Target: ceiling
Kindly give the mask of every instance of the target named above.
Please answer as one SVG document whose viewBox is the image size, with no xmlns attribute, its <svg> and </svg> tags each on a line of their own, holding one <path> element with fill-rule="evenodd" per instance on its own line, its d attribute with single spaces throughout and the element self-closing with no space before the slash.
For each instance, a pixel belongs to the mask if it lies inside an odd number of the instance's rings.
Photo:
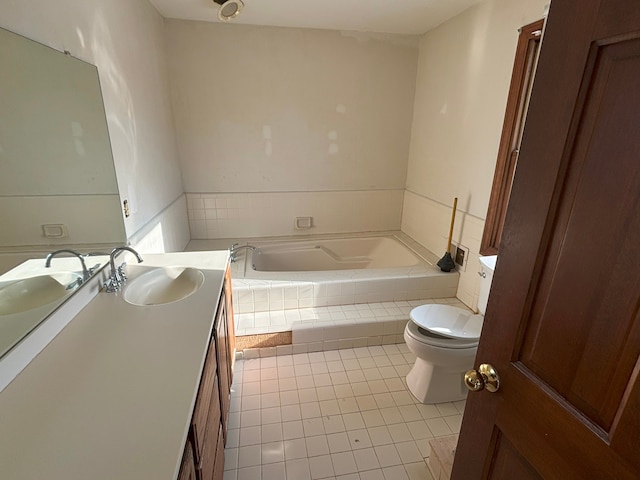
<svg viewBox="0 0 640 480">
<path fill-rule="evenodd" d="M 297 0 L 244 0 L 245 6 L 240 15 L 229 23 L 288 27 L 311 28 L 404 34 L 421 34 L 435 27 L 480 1 L 480 0 Z M 219 22 L 217 15 L 218 5 L 211 0 L 149 0 L 165 18 Z"/>
</svg>

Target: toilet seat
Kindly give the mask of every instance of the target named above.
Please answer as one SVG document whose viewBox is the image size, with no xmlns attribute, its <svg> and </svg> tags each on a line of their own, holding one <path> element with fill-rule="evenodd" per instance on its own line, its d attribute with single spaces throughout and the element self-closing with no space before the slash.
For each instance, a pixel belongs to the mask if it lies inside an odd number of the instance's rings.
<svg viewBox="0 0 640 480">
<path fill-rule="evenodd" d="M 451 305 L 430 304 L 417 307 L 411 310 L 410 315 L 411 321 L 426 332 L 431 332 L 442 337 L 452 339 L 473 340 L 476 345 L 482 328 L 483 316 L 479 314 L 475 314 L 457 307 L 449 306 Z"/>
<path fill-rule="evenodd" d="M 478 339 L 459 339 L 451 338 L 423 329 L 414 323 L 412 322 L 408 322 L 405 329 L 405 332 L 417 341 L 431 346 L 446 349 L 461 349 L 476 348 L 478 345 Z"/>
</svg>

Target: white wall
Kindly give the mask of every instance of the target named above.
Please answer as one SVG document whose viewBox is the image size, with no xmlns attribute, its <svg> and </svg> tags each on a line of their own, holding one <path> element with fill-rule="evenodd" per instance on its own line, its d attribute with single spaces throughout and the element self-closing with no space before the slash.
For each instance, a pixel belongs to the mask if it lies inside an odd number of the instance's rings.
<svg viewBox="0 0 640 480">
<path fill-rule="evenodd" d="M 402 222 L 402 230 L 435 253 L 444 254 L 453 198 L 459 198 L 454 240 L 470 249 L 467 266 L 460 279 L 458 298 L 471 307 L 477 306 L 478 270 L 478 255 L 490 193 L 517 41 L 519 28 L 541 18 L 548 0 L 486 0 L 426 34 L 421 39 L 407 179 Z"/>
<path fill-rule="evenodd" d="M 97 66 L 99 74 L 120 194 L 122 199 L 129 199 L 132 215 L 124 221 L 127 238 L 131 239 L 150 222 L 158 222 L 158 215 L 183 195 L 173 124 L 165 56 L 163 19 L 146 0 L 58 0 L 54 2 L 43 0 L 21 0 L 0 2 L 0 26 L 60 50 L 68 50 L 73 55 Z M 181 225 L 171 224 L 176 228 L 187 231 L 186 215 Z M 95 210 L 96 223 L 102 220 L 101 211 Z M 181 249 L 185 245 L 168 245 L 166 249 Z M 171 238 L 185 238 L 177 234 Z"/>
<path fill-rule="evenodd" d="M 308 205 L 298 215 L 314 216 L 316 228 L 309 233 L 332 231 L 357 231 L 365 225 L 370 230 L 399 229 L 401 213 L 401 194 L 404 189 L 415 85 L 417 58 L 417 36 L 353 34 L 335 31 L 230 25 L 174 20 L 166 20 L 167 44 L 176 126 L 185 190 L 191 197 L 224 193 L 234 203 L 244 203 L 247 194 L 262 193 L 263 205 L 276 204 L 288 195 L 293 205 L 301 203 Z M 273 208 L 244 219 L 252 228 L 250 236 L 294 234 L 292 211 Z M 193 237 L 236 237 L 239 230 L 216 217 L 195 219 L 191 211 Z M 373 206 L 381 196 L 392 200 L 392 218 L 380 214 L 380 222 L 362 222 L 360 213 L 375 217 Z M 360 192 L 352 197 L 361 205 L 345 217 L 346 208 L 341 208 L 345 192 Z M 194 224 L 193 219 L 209 222 L 207 229 L 202 222 Z"/>
</svg>

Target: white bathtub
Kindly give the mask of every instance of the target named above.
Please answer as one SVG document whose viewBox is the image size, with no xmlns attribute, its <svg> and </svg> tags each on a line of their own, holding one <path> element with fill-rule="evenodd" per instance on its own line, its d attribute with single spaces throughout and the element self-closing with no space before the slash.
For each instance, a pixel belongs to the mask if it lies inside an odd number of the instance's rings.
<svg viewBox="0 0 640 480">
<path fill-rule="evenodd" d="M 380 236 L 332 239 L 321 239 L 301 241 L 294 241 L 272 244 L 263 244 L 251 253 L 249 261 L 253 270 L 264 272 L 289 272 L 376 269 L 416 267 L 423 263 L 422 259 L 406 246 L 393 237 Z"/>
<path fill-rule="evenodd" d="M 434 265 L 438 258 L 430 252 L 412 248 L 416 242 L 400 232 L 394 233 L 360 235 L 354 234 L 339 237 L 319 236 L 303 240 L 296 239 L 284 240 L 250 239 L 240 241 L 241 245 L 248 244 L 256 246 L 257 250 L 242 249 L 238 251 L 237 262 L 232 265 L 235 313 L 252 313 L 314 307 L 395 301 L 455 297 L 459 276 L 457 272 L 445 273 Z M 246 334 L 262 333 L 257 328 Z M 270 325 L 270 331 L 278 331 L 277 326 Z"/>
<path fill-rule="evenodd" d="M 256 254 L 248 249 L 239 249 L 236 262 L 232 266 L 234 313 L 239 314 L 256 313 L 255 325 L 250 328 L 238 328 L 237 335 L 269 333 L 291 330 L 285 311 L 292 309 L 327 306 L 397 301 L 433 299 L 455 297 L 459 278 L 458 272 L 444 273 L 435 265 L 439 257 L 420 246 L 403 232 L 382 232 L 378 234 L 349 234 L 337 236 L 322 235 L 274 240 L 254 238 L 231 240 L 192 240 L 187 249 L 191 251 L 227 249 L 233 242 L 257 246 Z M 264 313 L 283 311 L 281 323 L 262 323 Z"/>
</svg>

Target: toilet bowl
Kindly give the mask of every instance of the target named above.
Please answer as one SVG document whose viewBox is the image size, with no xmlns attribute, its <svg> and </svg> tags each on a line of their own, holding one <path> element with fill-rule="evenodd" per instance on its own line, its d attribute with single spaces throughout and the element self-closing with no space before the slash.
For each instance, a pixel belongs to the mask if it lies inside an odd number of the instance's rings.
<svg viewBox="0 0 640 480">
<path fill-rule="evenodd" d="M 464 373 L 473 367 L 496 260 L 496 256 L 480 257 L 481 272 L 479 272 L 481 279 L 478 307 L 479 314 L 460 308 L 448 305 L 432 304 L 415 307 L 410 314 L 410 320 L 404 329 L 404 339 L 410 351 L 416 355 L 416 362 L 406 377 L 407 385 L 412 394 L 423 404 L 438 403 L 455 401 L 465 399 L 467 391 L 463 381 Z"/>
</svg>

